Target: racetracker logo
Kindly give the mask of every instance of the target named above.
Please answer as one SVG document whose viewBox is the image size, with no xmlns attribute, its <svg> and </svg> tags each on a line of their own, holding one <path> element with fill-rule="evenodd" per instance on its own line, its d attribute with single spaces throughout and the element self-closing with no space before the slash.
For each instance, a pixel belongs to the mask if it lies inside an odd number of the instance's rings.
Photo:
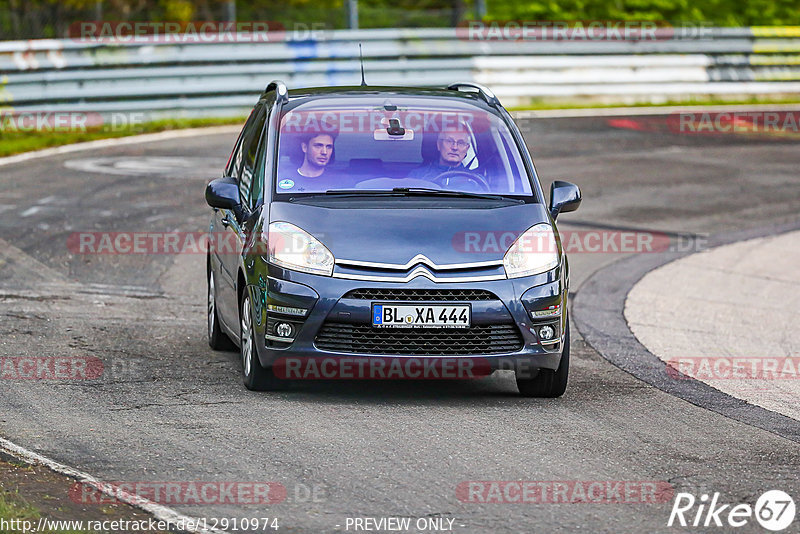
<svg viewBox="0 0 800 534">
<path fill-rule="evenodd" d="M 758 134 L 796 136 L 800 133 L 800 112 L 782 111 L 735 111 L 731 112 L 681 112 L 668 119 L 668 123 L 672 129 L 678 133 L 693 134 Z"/>
<path fill-rule="evenodd" d="M 685 135 L 736 135 L 795 140 L 800 138 L 800 112 L 796 111 L 719 111 L 677 112 L 661 116 L 613 118 L 606 121 L 612 127 L 639 131 L 671 133 Z"/>
<path fill-rule="evenodd" d="M 0 380 L 95 380 L 103 376 L 104 368 L 103 361 L 95 357 L 73 356 L 67 357 L 0 357 Z"/>
<path fill-rule="evenodd" d="M 309 244 L 303 233 L 289 232 L 256 238 L 251 234 L 242 232 L 241 236 L 232 232 L 74 232 L 67 238 L 67 248 L 71 253 L 79 255 L 117 255 L 206 254 L 213 251 L 219 254 L 239 254 L 245 251 L 249 255 L 266 255 L 268 252 L 266 243 L 269 242 L 273 251 L 277 253 L 302 256 L 307 253 Z M 317 238 L 324 239 L 325 234 L 316 234 Z"/>
<path fill-rule="evenodd" d="M 70 500 L 79 504 L 106 504 L 137 497 L 160 504 L 169 505 L 262 505 L 283 502 L 287 496 L 287 490 L 282 484 L 274 482 L 221 482 L 199 481 L 169 482 L 81 482 L 73 484 L 69 491 Z"/>
<path fill-rule="evenodd" d="M 596 481 L 569 480 L 565 481 L 467 481 L 459 483 L 456 489 L 456 496 L 461 502 L 479 504 L 575 504 L 579 503 L 592 504 L 653 504 L 670 502 L 674 494 L 674 487 L 666 481 L 638 481 L 604 480 Z"/>
<path fill-rule="evenodd" d="M 568 254 L 579 253 L 640 253 L 701 251 L 707 247 L 707 240 L 705 236 L 688 234 L 671 236 L 661 232 L 617 230 L 594 230 L 580 231 L 560 230 L 559 235 L 564 252 Z M 548 253 L 557 252 L 557 246 L 554 240 L 550 239 L 550 232 L 494 231 L 464 231 L 454 235 L 452 242 L 453 249 L 460 252 L 483 254 L 505 253 L 521 235 L 520 246 L 522 251 L 528 253 Z"/>
<path fill-rule="evenodd" d="M 18 111 L 10 109 L 8 110 L 0 110 L 0 133 L 30 132 L 112 132 L 121 131 L 141 126 L 148 120 L 146 114 L 142 112 L 115 112 L 104 115 L 95 112 L 75 111 Z"/>
<path fill-rule="evenodd" d="M 737 528 L 747 525 L 754 518 L 763 528 L 775 532 L 782 531 L 788 528 L 794 520 L 796 511 L 795 503 L 790 495 L 780 490 L 770 490 L 761 495 L 757 500 L 754 508 L 749 504 L 720 504 L 720 493 L 714 493 L 712 497 L 707 494 L 702 494 L 699 499 L 689 493 L 682 492 L 677 494 L 666 526 L 699 527 L 721 527 L 728 526 Z"/>
<path fill-rule="evenodd" d="M 536 20 L 530 21 L 518 20 L 467 21 L 459 25 L 456 30 L 460 39 L 474 41 L 587 41 L 591 42 L 602 41 L 652 41 L 672 39 L 676 38 L 676 30 L 669 24 L 662 21 L 579 20 L 545 21 Z"/>
<path fill-rule="evenodd" d="M 699 380 L 775 380 L 796 379 L 800 378 L 800 357 L 712 357 L 699 356 L 674 358 L 667 361 L 666 371 L 670 377 L 677 380 L 693 378 Z"/>
<path fill-rule="evenodd" d="M 317 380 L 349 379 L 356 380 L 368 379 L 379 380 L 419 380 L 429 379 L 434 380 L 473 379 L 487 377 L 493 372 L 489 360 L 482 358 L 436 358 L 432 357 L 418 358 L 364 357 L 343 357 L 339 358 L 321 357 L 298 358 L 287 357 L 278 359 L 273 366 L 274 374 L 282 379 Z"/>
<path fill-rule="evenodd" d="M 378 131 L 392 127 L 396 128 L 393 137 L 401 138 L 424 133 L 458 132 L 477 133 L 488 131 L 490 126 L 487 115 L 482 113 L 477 114 L 465 111 L 421 109 L 398 109 L 394 106 L 368 110 L 342 109 L 327 109 L 323 111 L 299 111 L 291 110 L 283 114 L 281 121 L 281 134 L 327 133 L 338 135 L 344 134 L 365 133 L 373 134 Z"/>
<path fill-rule="evenodd" d="M 103 43 L 174 43 L 181 44 L 204 43 L 246 43 L 324 40 L 330 36 L 330 29 L 327 24 L 322 22 L 304 23 L 293 23 L 288 26 L 276 21 L 252 21 L 240 22 L 218 21 L 147 21 L 139 22 L 117 21 L 78 21 L 69 26 L 69 37 L 76 42 Z"/>
</svg>

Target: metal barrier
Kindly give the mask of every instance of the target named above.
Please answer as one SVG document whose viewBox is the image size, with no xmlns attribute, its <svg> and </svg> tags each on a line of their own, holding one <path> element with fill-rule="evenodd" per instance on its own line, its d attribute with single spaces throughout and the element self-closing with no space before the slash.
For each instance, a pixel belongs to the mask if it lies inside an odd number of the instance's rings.
<svg viewBox="0 0 800 534">
<path fill-rule="evenodd" d="M 262 34 L 260 38 L 238 33 L 233 42 L 176 42 L 170 39 L 110 43 L 69 40 L 0 41 L 0 106 L 21 111 L 92 111 L 102 113 L 139 111 L 154 116 L 221 116 L 245 113 L 268 81 L 280 77 L 290 88 L 316 86 L 357 85 L 360 79 L 357 43 L 362 42 L 366 75 L 369 85 L 443 86 L 454 81 L 476 81 L 490 86 L 506 106 L 521 105 L 532 99 L 550 97 L 594 97 L 618 102 L 635 101 L 656 102 L 683 96 L 777 94 L 800 93 L 800 28 L 707 28 L 700 32 L 693 28 L 677 28 L 650 40 L 589 40 L 517 41 L 470 39 L 457 29 L 328 31 L 321 38 L 296 40 L 285 34 Z"/>
</svg>

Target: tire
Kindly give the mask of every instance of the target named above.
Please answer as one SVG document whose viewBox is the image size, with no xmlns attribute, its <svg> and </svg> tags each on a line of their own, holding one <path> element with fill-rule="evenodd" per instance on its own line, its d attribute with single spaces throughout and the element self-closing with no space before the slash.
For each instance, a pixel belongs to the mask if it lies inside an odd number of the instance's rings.
<svg viewBox="0 0 800 534">
<path fill-rule="evenodd" d="M 235 346 L 225 333 L 221 329 L 216 303 L 216 286 L 213 272 L 209 267 L 207 284 L 208 290 L 207 294 L 208 302 L 207 312 L 208 334 L 208 344 L 214 350 L 234 350 Z"/>
<path fill-rule="evenodd" d="M 272 368 L 266 368 L 262 366 L 258 358 L 255 340 L 255 333 L 252 322 L 252 307 L 250 303 L 249 291 L 245 289 L 240 300 L 240 354 L 242 362 L 242 369 L 243 383 L 248 390 L 255 391 L 267 391 L 285 389 L 286 382 L 275 377 Z"/>
<path fill-rule="evenodd" d="M 522 379 L 517 377 L 516 381 L 521 395 L 527 397 L 550 398 L 556 398 L 562 396 L 566 389 L 568 381 L 570 352 L 570 344 L 569 321 L 567 317 L 565 338 L 561 360 L 558 369 L 554 370 L 550 369 L 541 369 L 536 377 Z"/>
</svg>

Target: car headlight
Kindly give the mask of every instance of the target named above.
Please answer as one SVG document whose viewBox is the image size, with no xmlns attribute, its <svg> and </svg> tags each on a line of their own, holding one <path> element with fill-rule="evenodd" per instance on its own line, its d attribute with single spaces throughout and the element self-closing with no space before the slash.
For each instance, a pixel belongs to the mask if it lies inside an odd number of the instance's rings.
<svg viewBox="0 0 800 534">
<path fill-rule="evenodd" d="M 514 278 L 528 276 L 548 271 L 559 265 L 559 255 L 555 237 L 552 227 L 544 222 L 532 227 L 519 236 L 506 253 L 503 260 L 505 270 L 508 278 Z"/>
<path fill-rule="evenodd" d="M 269 225 L 268 238 L 268 261 L 287 269 L 328 276 L 332 275 L 334 264 L 334 256 L 321 242 L 297 226 L 286 222 L 274 222 Z"/>
</svg>

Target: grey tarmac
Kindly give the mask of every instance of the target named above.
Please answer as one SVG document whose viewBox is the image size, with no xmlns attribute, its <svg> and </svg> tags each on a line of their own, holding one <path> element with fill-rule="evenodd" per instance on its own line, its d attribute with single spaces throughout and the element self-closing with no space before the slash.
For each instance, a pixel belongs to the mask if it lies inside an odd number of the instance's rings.
<svg viewBox="0 0 800 534">
<path fill-rule="evenodd" d="M 667 483 L 676 492 L 720 492 L 723 502 L 750 502 L 768 489 L 781 489 L 800 499 L 798 443 L 670 395 L 614 366 L 587 344 L 573 322 L 572 371 L 566 396 L 553 400 L 518 398 L 513 377 L 503 373 L 475 382 L 306 382 L 280 393 L 250 393 L 242 387 L 237 353 L 211 351 L 206 344 L 205 259 L 203 254 L 117 255 L 74 254 L 66 244 L 72 233 L 86 231 L 193 232 L 207 229 L 209 210 L 202 199 L 205 182 L 219 176 L 235 137 L 219 134 L 63 154 L 0 167 L 0 355 L 7 357 L 92 357 L 102 361 L 105 372 L 99 380 L 0 380 L 0 436 L 107 481 L 277 482 L 287 488 L 286 500 L 274 505 L 229 504 L 173 505 L 182 514 L 200 517 L 277 517 L 282 531 L 308 533 L 345 531 L 347 518 L 424 517 L 451 519 L 453 532 L 666 532 L 672 502 L 617 504 L 463 502 L 456 493 L 460 484 L 471 481 L 653 481 Z M 797 222 L 800 205 L 798 142 L 772 138 L 691 136 L 613 128 L 603 117 L 520 120 L 546 190 L 553 179 L 571 180 L 582 187 L 584 202 L 579 212 L 560 216 L 560 229 L 614 228 L 696 235 L 711 235 Z M 596 271 L 628 256 L 620 253 L 578 253 L 571 255 L 573 304 L 579 304 L 582 284 Z M 172 175 L 140 173 L 145 166 L 125 164 L 137 172 L 126 176 L 105 157 L 152 162 L 160 158 L 196 159 L 197 167 L 177 165 Z M 92 173 L 85 164 L 68 166 L 68 160 L 101 161 Z M 760 532 L 752 523 L 738 532 Z"/>
</svg>

